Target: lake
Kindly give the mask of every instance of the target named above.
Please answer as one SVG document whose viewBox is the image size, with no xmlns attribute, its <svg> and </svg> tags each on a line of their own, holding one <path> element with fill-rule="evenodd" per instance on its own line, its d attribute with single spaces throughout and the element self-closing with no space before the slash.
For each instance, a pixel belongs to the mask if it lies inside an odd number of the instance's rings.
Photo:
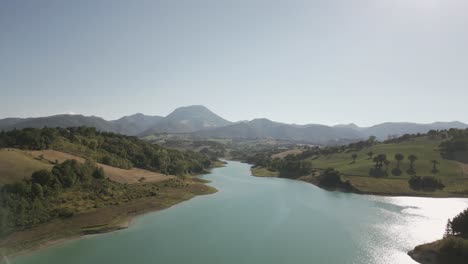
<svg viewBox="0 0 468 264">
<path fill-rule="evenodd" d="M 212 181 L 211 185 L 220 190 L 216 194 L 198 197 L 165 210 L 151 213 L 137 218 L 129 229 L 106 234 L 87 237 L 16 258 L 12 263 L 19 264 L 132 263 L 140 264 L 159 263 L 177 264 L 181 263 L 210 264 L 310 263 L 324 264 L 365 263 L 374 264 L 415 263 L 406 253 L 417 245 L 441 238 L 448 218 L 452 218 L 468 206 L 468 199 L 446 198 L 384 197 L 324 191 L 311 184 L 287 179 L 251 177 L 249 165 L 230 161 L 226 167 L 215 169 L 213 173 L 202 177 Z"/>
</svg>

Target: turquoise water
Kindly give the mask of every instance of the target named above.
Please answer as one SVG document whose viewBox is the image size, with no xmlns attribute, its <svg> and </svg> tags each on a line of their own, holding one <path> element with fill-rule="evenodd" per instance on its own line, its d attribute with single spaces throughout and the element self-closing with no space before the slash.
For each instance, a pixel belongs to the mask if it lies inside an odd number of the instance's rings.
<svg viewBox="0 0 468 264">
<path fill-rule="evenodd" d="M 107 234 L 88 237 L 56 246 L 14 259 L 15 264 L 135 263 L 139 264 L 154 263 L 236 264 L 251 263 L 307 263 L 328 264 L 359 263 L 398 264 L 415 263 L 405 253 L 417 245 L 437 239 L 442 236 L 447 219 L 454 216 L 468 206 L 468 199 L 445 199 L 402 197 L 378 197 L 325 191 L 307 183 L 284 179 L 251 177 L 249 165 L 230 161 L 227 167 L 215 169 L 213 173 L 202 177 L 213 181 L 211 185 L 220 190 L 216 194 L 198 197 L 168 209 L 138 217 L 129 229 Z"/>
</svg>

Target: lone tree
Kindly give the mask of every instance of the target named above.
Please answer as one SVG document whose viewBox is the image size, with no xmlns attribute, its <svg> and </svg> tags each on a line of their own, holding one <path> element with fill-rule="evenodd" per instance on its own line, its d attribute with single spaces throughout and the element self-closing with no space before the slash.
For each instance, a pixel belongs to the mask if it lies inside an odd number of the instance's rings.
<svg viewBox="0 0 468 264">
<path fill-rule="evenodd" d="M 353 156 L 351 156 L 353 160 L 352 163 L 355 163 L 356 161 L 356 159 L 358 155 L 355 153 L 353 154 L 351 155 Z"/>
<path fill-rule="evenodd" d="M 370 160 L 373 158 L 374 154 L 372 151 L 368 152 L 367 155 L 368 155 Z"/>
<path fill-rule="evenodd" d="M 432 173 L 436 173 L 438 172 L 437 165 L 440 163 L 436 160 L 432 160 L 431 162 L 433 166 L 432 171 Z"/>
<path fill-rule="evenodd" d="M 396 153 L 398 154 L 395 154 L 395 159 L 397 162 L 397 166 L 398 170 L 400 168 L 400 164 L 403 159 L 404 159 L 404 155 L 400 153 Z"/>
<path fill-rule="evenodd" d="M 416 158 L 418 157 L 413 154 L 412 154 L 408 156 L 408 160 L 410 161 L 410 170 L 414 170 L 414 162 L 418 159 Z"/>
<path fill-rule="evenodd" d="M 386 155 L 384 154 L 380 154 L 378 155 L 373 158 L 373 162 L 375 163 L 375 167 L 377 168 L 381 168 L 384 164 L 384 163 L 387 159 Z"/>
<path fill-rule="evenodd" d="M 377 136 L 371 136 L 368 138 L 368 142 L 372 144 L 372 145 L 375 144 L 377 138 L 375 137 Z"/>
</svg>

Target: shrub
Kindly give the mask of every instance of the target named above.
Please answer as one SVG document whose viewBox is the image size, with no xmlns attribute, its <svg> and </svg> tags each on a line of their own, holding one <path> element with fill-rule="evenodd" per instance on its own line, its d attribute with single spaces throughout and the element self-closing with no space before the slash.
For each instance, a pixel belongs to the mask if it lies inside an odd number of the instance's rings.
<svg viewBox="0 0 468 264">
<path fill-rule="evenodd" d="M 443 239 L 441 243 L 440 250 L 440 259 L 443 261 L 440 263 L 465 264 L 468 259 L 468 240 L 458 237 L 452 237 L 454 236 Z"/>
<path fill-rule="evenodd" d="M 332 168 L 327 168 L 319 177 L 319 185 L 322 186 L 326 187 L 335 188 L 339 186 L 342 182 L 341 177 L 339 171 L 336 170 Z"/>
<path fill-rule="evenodd" d="M 440 190 L 444 188 L 446 186 L 439 180 L 432 176 L 426 176 L 422 177 L 420 176 L 412 176 L 408 181 L 410 188 L 414 190 L 421 191 L 431 191 Z"/>
<path fill-rule="evenodd" d="M 68 218 L 73 216 L 74 214 L 73 210 L 72 210 L 68 208 L 61 208 L 57 210 L 57 215 L 62 218 Z"/>
<path fill-rule="evenodd" d="M 46 186 L 51 182 L 54 177 L 54 175 L 50 172 L 47 170 L 41 170 L 34 172 L 31 177 L 33 183 L 37 183 L 41 185 Z"/>
<path fill-rule="evenodd" d="M 397 176 L 401 176 L 402 174 L 402 173 L 401 169 L 397 168 L 393 168 L 395 169 L 392 169 L 392 175 Z"/>
<path fill-rule="evenodd" d="M 93 177 L 96 179 L 103 179 L 105 178 L 105 174 L 103 168 L 101 167 L 97 168 L 96 168 L 93 173 Z"/>
<path fill-rule="evenodd" d="M 41 199 L 44 197 L 44 192 L 42 187 L 41 184 L 37 183 L 33 183 L 32 186 L 32 190 L 33 196 Z"/>
</svg>

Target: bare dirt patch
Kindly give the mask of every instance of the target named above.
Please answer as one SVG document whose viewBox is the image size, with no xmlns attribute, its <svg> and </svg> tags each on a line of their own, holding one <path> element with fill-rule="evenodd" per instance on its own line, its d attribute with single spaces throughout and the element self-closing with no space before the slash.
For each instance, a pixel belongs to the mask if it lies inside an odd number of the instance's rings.
<svg viewBox="0 0 468 264">
<path fill-rule="evenodd" d="M 288 155 L 295 155 L 300 154 L 304 151 L 303 150 L 297 149 L 291 149 L 293 150 L 288 150 L 280 153 L 274 154 L 272 156 L 273 160 L 275 158 L 279 158 L 281 159 L 287 156 Z"/>
</svg>

